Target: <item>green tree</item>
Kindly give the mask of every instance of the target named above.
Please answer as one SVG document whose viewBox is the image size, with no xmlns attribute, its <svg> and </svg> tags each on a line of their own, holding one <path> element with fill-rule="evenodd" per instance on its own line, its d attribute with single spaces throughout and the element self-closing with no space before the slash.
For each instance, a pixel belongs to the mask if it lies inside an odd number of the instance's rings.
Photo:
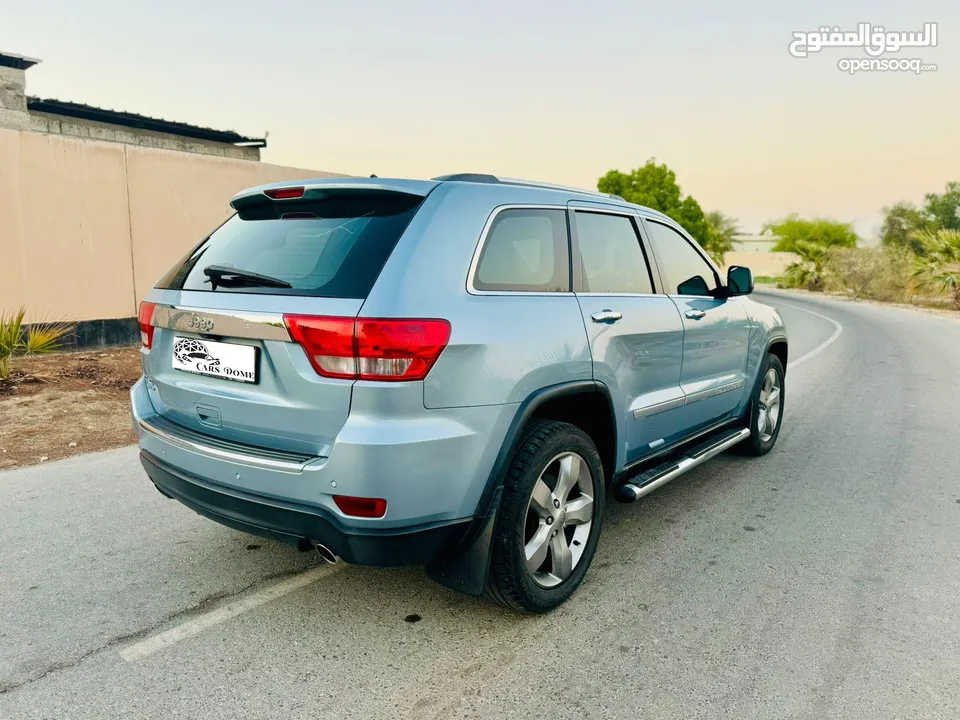
<svg viewBox="0 0 960 720">
<path fill-rule="evenodd" d="M 738 231 L 737 220 L 725 215 L 719 211 L 712 211 L 706 215 L 709 232 L 708 240 L 704 248 L 718 265 L 723 266 L 725 254 L 733 249 L 733 239 Z"/>
<path fill-rule="evenodd" d="M 916 254 L 921 255 L 925 252 L 925 247 L 918 238 L 920 233 L 927 231 L 934 233 L 941 229 L 960 230 L 960 182 L 948 182 L 943 193 L 929 193 L 925 195 L 925 202 L 923 208 L 918 208 L 911 203 L 901 202 L 884 209 L 884 221 L 881 233 L 881 241 L 886 246 L 897 246 L 907 248 Z"/>
<path fill-rule="evenodd" d="M 937 230 L 941 229 L 960 230 L 960 182 L 948 182 L 943 194 L 929 193 L 925 197 L 924 213 L 929 221 L 932 228 Z M 926 228 L 917 228 L 921 230 Z"/>
<path fill-rule="evenodd" d="M 791 252 L 802 254 L 799 250 L 801 243 L 809 243 L 823 247 L 857 247 L 858 237 L 850 224 L 837 222 L 822 218 L 804 219 L 793 213 L 785 218 L 767 223 L 762 230 L 768 230 L 780 238 L 772 250 L 776 252 Z"/>
<path fill-rule="evenodd" d="M 888 208 L 883 208 L 884 218 L 881 234 L 881 242 L 886 247 L 898 247 L 908 249 L 915 253 L 922 253 L 922 246 L 913 236 L 919 231 L 929 229 L 931 224 L 930 219 L 924 211 L 910 203 L 900 202 Z"/>
<path fill-rule="evenodd" d="M 639 204 L 662 212 L 677 222 L 704 248 L 710 243 L 710 226 L 700 205 L 691 195 L 683 196 L 674 172 L 665 164 L 657 164 L 655 159 L 649 159 L 645 165 L 628 173 L 623 173 L 617 170 L 611 170 L 598 180 L 598 189 L 602 192 L 618 195 L 629 202 Z"/>
<path fill-rule="evenodd" d="M 925 230 L 917 233 L 916 238 L 923 248 L 923 253 L 915 259 L 913 276 L 920 286 L 952 295 L 954 309 L 960 310 L 960 231 L 953 229 L 940 229 L 936 231 Z"/>
</svg>

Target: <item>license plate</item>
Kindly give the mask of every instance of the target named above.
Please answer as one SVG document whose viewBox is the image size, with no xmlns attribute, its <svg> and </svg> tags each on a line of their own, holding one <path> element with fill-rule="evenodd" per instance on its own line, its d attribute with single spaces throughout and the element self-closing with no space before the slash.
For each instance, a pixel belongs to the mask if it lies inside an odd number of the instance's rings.
<svg viewBox="0 0 960 720">
<path fill-rule="evenodd" d="M 258 383 L 258 355 L 259 347 L 181 337 L 174 337 L 172 368 L 182 371 L 247 383 Z"/>
</svg>

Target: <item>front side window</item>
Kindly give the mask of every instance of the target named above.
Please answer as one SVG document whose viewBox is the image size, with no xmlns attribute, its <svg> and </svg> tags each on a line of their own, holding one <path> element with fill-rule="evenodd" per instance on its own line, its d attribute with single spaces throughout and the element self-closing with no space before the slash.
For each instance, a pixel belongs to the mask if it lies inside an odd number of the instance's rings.
<svg viewBox="0 0 960 720">
<path fill-rule="evenodd" d="M 569 292 L 569 257 L 566 212 L 561 209 L 537 209 L 515 208 L 501 211 L 495 218 L 490 228 L 479 259 L 473 284 L 476 290 L 526 292 Z"/>
<path fill-rule="evenodd" d="M 653 290 L 649 268 L 632 219 L 626 216 L 593 212 L 576 211 L 575 216 L 577 238 L 581 256 L 582 278 L 582 288 L 584 293 L 651 294 Z"/>
<path fill-rule="evenodd" d="M 667 294 L 694 296 L 709 296 L 718 286 L 716 275 L 713 269 L 689 241 L 681 234 L 667 225 L 653 221 L 647 220 L 646 224 L 649 231 L 650 239 L 656 250 Z"/>
</svg>

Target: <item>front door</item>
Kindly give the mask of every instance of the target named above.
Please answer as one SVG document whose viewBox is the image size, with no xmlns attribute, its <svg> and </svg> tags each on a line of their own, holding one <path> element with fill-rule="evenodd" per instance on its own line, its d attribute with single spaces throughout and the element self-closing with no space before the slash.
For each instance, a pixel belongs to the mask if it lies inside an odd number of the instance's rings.
<svg viewBox="0 0 960 720">
<path fill-rule="evenodd" d="M 574 286 L 590 342 L 595 378 L 610 389 L 623 436 L 617 453 L 620 464 L 629 463 L 672 441 L 680 429 L 677 419 L 684 403 L 684 396 L 680 386 L 683 343 L 683 323 L 676 306 L 666 295 L 655 293 L 652 274 L 638 232 L 638 219 L 635 215 L 611 210 L 590 210 L 571 207 L 571 230 L 579 253 L 574 254 Z"/>
<path fill-rule="evenodd" d="M 680 313 L 684 327 L 683 358 L 680 382 L 685 398 L 684 421 L 691 427 L 700 427 L 728 419 L 748 390 L 745 386 L 747 357 L 752 326 L 741 299 L 717 297 L 716 291 L 721 282 L 718 273 L 695 243 L 670 224 L 645 218 L 644 223 L 657 259 L 664 287 Z"/>
</svg>

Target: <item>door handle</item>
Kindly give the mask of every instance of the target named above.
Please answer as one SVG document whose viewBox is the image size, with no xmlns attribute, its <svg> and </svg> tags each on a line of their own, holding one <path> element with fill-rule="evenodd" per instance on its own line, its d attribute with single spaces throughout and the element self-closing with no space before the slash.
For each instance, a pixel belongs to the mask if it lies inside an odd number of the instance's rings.
<svg viewBox="0 0 960 720">
<path fill-rule="evenodd" d="M 604 310 L 592 314 L 591 318 L 594 322 L 603 323 L 612 323 L 622 319 L 622 313 L 609 310 Z"/>
<path fill-rule="evenodd" d="M 685 316 L 690 319 L 699 320 L 706 316 L 706 312 L 702 310 L 689 310 L 685 312 Z"/>
</svg>

